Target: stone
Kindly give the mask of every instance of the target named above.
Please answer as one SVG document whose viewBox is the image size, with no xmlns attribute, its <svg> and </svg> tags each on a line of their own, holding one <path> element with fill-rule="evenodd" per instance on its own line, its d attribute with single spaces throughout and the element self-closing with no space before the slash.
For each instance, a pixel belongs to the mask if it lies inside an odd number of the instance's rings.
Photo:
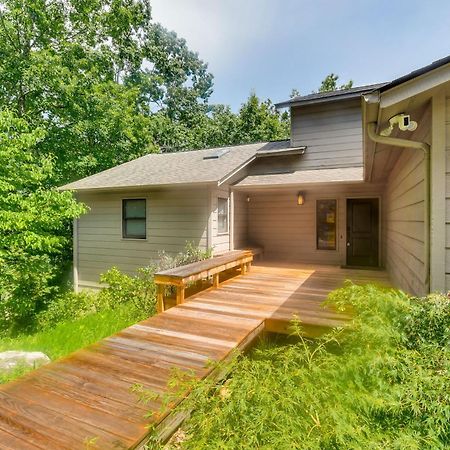
<svg viewBox="0 0 450 450">
<path fill-rule="evenodd" d="M 0 353 L 0 373 L 9 373 L 13 371 L 19 367 L 25 367 L 36 368 L 41 366 L 50 362 L 50 358 L 42 352 L 34 352 L 12 351 L 8 351 Z"/>
</svg>

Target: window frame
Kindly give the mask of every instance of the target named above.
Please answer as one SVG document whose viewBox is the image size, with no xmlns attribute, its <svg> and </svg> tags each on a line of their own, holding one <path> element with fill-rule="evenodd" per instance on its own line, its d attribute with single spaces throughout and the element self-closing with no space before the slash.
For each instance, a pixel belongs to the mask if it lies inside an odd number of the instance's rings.
<svg viewBox="0 0 450 450">
<path fill-rule="evenodd" d="M 147 222 L 148 212 L 147 210 L 148 206 L 147 197 L 131 197 L 129 198 L 122 198 L 121 201 L 122 212 L 121 231 L 121 238 L 124 240 L 134 240 L 143 241 L 147 240 Z M 126 205 L 125 207 L 127 201 L 132 201 L 137 200 L 144 201 L 145 207 L 144 209 L 145 213 L 145 218 L 128 218 L 125 216 L 126 212 Z M 131 219 L 132 220 L 136 220 L 140 219 L 144 220 L 145 225 L 144 229 L 146 234 L 142 236 L 134 235 L 127 235 L 126 230 L 126 221 Z"/>
<path fill-rule="evenodd" d="M 316 199 L 315 212 L 315 231 L 316 235 L 315 244 L 316 251 L 323 251 L 327 252 L 338 251 L 338 209 L 338 198 L 320 198 Z M 333 201 L 335 205 L 335 212 L 334 233 L 335 237 L 334 242 L 335 243 L 334 248 L 320 248 L 319 243 L 319 228 L 318 230 L 319 224 L 319 202 L 324 202 L 326 201 L 328 202 Z"/>
<path fill-rule="evenodd" d="M 225 235 L 229 234 L 230 226 L 230 205 L 229 198 L 227 197 L 218 197 L 217 200 L 217 235 Z M 224 231 L 220 231 L 220 221 L 219 219 L 221 215 L 220 214 L 220 210 L 219 206 L 220 200 L 224 200 L 226 203 L 226 230 Z"/>
</svg>

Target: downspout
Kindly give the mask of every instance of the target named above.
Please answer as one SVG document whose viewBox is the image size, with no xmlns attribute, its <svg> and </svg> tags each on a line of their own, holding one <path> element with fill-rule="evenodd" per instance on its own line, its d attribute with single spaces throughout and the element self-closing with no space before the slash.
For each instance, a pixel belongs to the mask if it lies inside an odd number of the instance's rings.
<svg viewBox="0 0 450 450">
<path fill-rule="evenodd" d="M 382 136 L 376 133 L 377 123 L 373 122 L 370 122 L 367 127 L 368 136 L 373 142 L 393 146 L 417 149 L 423 152 L 425 164 L 425 194 L 424 203 L 425 215 L 424 219 L 425 231 L 424 241 L 425 265 L 425 283 L 429 291 L 430 283 L 430 145 L 424 142 L 410 140 L 386 136 Z"/>
</svg>

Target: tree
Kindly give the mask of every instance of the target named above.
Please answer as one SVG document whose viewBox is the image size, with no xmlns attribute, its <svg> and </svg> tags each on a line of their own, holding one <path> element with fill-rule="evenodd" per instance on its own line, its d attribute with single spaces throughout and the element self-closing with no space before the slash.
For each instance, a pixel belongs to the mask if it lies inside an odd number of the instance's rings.
<svg viewBox="0 0 450 450">
<path fill-rule="evenodd" d="M 328 74 L 322 82 L 319 88 L 319 92 L 326 92 L 339 90 L 346 89 L 350 89 L 353 85 L 353 81 L 351 80 L 345 84 L 341 84 L 339 87 L 337 82 L 339 78 L 339 76 L 333 73 L 329 74 L 329 76 Z"/>
<path fill-rule="evenodd" d="M 286 113 L 281 114 L 275 108 L 270 100 L 262 101 L 257 97 L 255 93 L 251 93 L 246 103 L 243 104 L 239 112 L 239 133 L 241 142 L 252 142 L 285 139 L 289 137 L 289 117 Z"/>
<path fill-rule="evenodd" d="M 54 166 L 52 159 L 47 156 L 38 156 L 35 151 L 35 146 L 45 138 L 45 132 L 41 129 L 31 129 L 23 118 L 18 118 L 4 109 L 0 114 L 0 330 L 26 324 L 47 299 L 52 292 L 58 276 L 57 262 L 69 245 L 67 234 L 68 223 L 83 212 L 83 206 L 77 203 L 69 192 L 61 192 L 48 188 L 48 182 L 52 177 Z"/>
<path fill-rule="evenodd" d="M 197 55 L 189 50 L 184 41 L 151 20 L 151 8 L 146 0 L 35 0 L 3 0 L 0 16 L 0 102 L 28 121 L 31 126 L 46 129 L 46 135 L 35 148 L 39 153 L 52 155 L 55 159 L 54 184 L 60 184 L 98 171 L 158 149 L 158 143 L 151 134 L 153 113 L 165 114 L 172 119 L 188 126 L 211 94 L 212 76 Z"/>
</svg>

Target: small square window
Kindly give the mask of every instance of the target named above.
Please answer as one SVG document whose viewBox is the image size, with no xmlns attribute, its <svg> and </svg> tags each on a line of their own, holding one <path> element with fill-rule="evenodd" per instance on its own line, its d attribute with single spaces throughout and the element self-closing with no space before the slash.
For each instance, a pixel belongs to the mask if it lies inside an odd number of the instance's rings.
<svg viewBox="0 0 450 450">
<path fill-rule="evenodd" d="M 122 219 L 122 226 L 123 238 L 138 239 L 146 239 L 146 199 L 124 199 L 122 202 L 122 210 L 123 214 Z"/>
<path fill-rule="evenodd" d="M 228 200 L 227 198 L 218 198 L 218 233 L 228 233 L 228 224 L 229 220 L 228 215 L 229 215 Z"/>
</svg>

